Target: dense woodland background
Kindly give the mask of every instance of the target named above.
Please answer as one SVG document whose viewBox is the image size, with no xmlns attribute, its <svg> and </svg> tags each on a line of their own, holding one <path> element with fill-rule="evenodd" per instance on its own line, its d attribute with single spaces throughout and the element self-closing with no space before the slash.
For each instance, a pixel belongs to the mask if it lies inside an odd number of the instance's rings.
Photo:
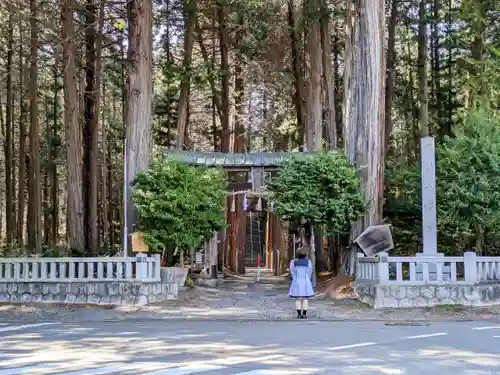
<svg viewBox="0 0 500 375">
<path fill-rule="evenodd" d="M 436 135 L 438 143 L 462 121 L 465 112 L 485 101 L 498 110 L 500 87 L 500 3 L 493 0 L 334 1 L 330 0 L 187 0 L 62 0 L 2 0 L 0 6 L 0 115 L 2 151 L 0 158 L 0 238 L 4 254 L 65 254 L 67 247 L 80 254 L 112 254 L 120 249 L 123 220 L 124 139 L 127 132 L 128 158 L 135 163 L 129 174 L 143 167 L 150 144 L 149 125 L 155 151 L 174 146 L 186 150 L 235 152 L 312 150 L 341 148 L 364 169 L 362 180 L 369 197 L 378 197 L 365 218 L 365 224 L 381 221 L 384 190 L 389 195 L 391 179 L 383 179 L 383 162 L 388 170 L 413 165 L 418 158 L 419 136 Z M 402 216 L 386 201 L 384 217 L 395 223 L 398 251 L 412 253 L 421 246 L 415 221 L 419 210 Z M 152 96 L 148 94 L 150 73 L 153 81 Z M 416 228 L 410 233 L 403 230 L 409 226 Z"/>
</svg>

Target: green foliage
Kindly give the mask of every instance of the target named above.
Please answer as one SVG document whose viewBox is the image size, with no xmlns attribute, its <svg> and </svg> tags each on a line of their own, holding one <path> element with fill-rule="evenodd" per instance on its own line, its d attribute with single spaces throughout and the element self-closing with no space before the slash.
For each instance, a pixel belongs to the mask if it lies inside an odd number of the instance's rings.
<svg viewBox="0 0 500 375">
<path fill-rule="evenodd" d="M 216 169 L 206 169 L 193 167 L 167 158 L 163 158 L 154 161 L 148 170 L 138 174 L 133 184 L 133 200 L 137 207 L 139 215 L 138 230 L 144 232 L 144 240 L 155 251 L 161 251 L 166 248 L 171 249 L 187 250 L 201 246 L 203 242 L 212 236 L 214 231 L 218 231 L 224 227 L 224 203 L 226 180 L 223 171 Z"/>
<path fill-rule="evenodd" d="M 285 162 L 276 177 L 271 180 L 267 187 L 269 198 L 275 202 L 275 210 L 282 219 L 292 222 L 298 221 L 302 218 L 319 228 L 325 234 L 341 233 L 347 231 L 351 222 L 355 221 L 366 211 L 366 205 L 360 193 L 360 185 L 356 170 L 343 154 L 336 152 L 323 152 L 308 156 L 298 155 Z"/>
<path fill-rule="evenodd" d="M 483 109 L 470 112 L 463 123 L 455 128 L 454 137 L 445 137 L 444 141 L 437 149 L 437 159 L 436 168 L 437 190 L 438 238 L 440 249 L 453 255 L 457 250 L 472 249 L 477 251 L 488 250 L 488 244 L 500 242 L 500 231 L 497 226 L 500 221 L 500 150 L 500 120 L 493 111 Z M 391 186 L 386 203 L 388 217 L 397 229 L 395 233 L 404 227 L 413 239 L 419 236 L 420 226 L 420 180 L 419 165 L 394 169 L 389 172 Z"/>
</svg>

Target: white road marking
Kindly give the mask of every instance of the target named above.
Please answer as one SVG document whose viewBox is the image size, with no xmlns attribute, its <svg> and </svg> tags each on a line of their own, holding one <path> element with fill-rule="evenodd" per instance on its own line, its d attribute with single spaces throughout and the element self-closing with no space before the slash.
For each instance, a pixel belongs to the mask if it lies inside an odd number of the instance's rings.
<svg viewBox="0 0 500 375">
<path fill-rule="evenodd" d="M 155 371 L 144 374 L 142 375 L 188 375 L 198 373 L 224 369 L 228 367 L 226 366 L 204 365 L 188 365 L 186 366 Z"/>
<path fill-rule="evenodd" d="M 171 367 L 165 368 L 168 363 L 162 362 L 137 362 L 111 366 L 90 368 L 69 372 L 60 373 L 64 368 L 73 367 L 80 368 L 84 367 L 80 363 L 49 364 L 32 365 L 24 367 L 20 367 L 0 370 L 0 375 L 14 375 L 29 374 L 38 371 L 56 371 L 61 375 L 97 375 L 114 373 L 133 370 L 137 373 L 145 371 L 151 371 L 147 373 L 143 373 L 143 375 L 186 375 L 230 368 L 233 365 L 244 363 L 257 362 L 286 357 L 283 355 L 269 355 L 258 357 L 231 357 L 223 359 L 219 359 L 185 365 L 179 363 L 175 364 L 170 364 Z M 14 363 L 5 362 L 0 362 L 0 366 L 13 365 Z M 151 372 L 155 368 L 155 370 Z"/>
<path fill-rule="evenodd" d="M 500 338 L 500 336 L 492 336 L 495 338 Z"/>
<path fill-rule="evenodd" d="M 448 335 L 448 333 L 435 333 L 431 334 L 425 334 L 421 335 L 409 336 L 405 337 L 405 339 L 416 339 L 432 337 Z"/>
<path fill-rule="evenodd" d="M 138 370 L 150 368 L 153 366 L 158 366 L 158 362 L 136 362 L 134 363 L 127 363 L 122 365 L 108 366 L 107 367 L 91 368 L 66 373 L 62 373 L 59 375 L 94 375 L 114 373 L 120 371 L 135 370 L 140 369 Z M 77 364 L 69 364 L 64 367 L 77 367 Z"/>
<path fill-rule="evenodd" d="M 496 325 L 498 326 L 493 326 L 479 327 L 475 327 L 471 329 L 473 330 L 487 330 L 496 329 L 500 329 L 500 325 Z"/>
<path fill-rule="evenodd" d="M 51 325 L 56 325 L 61 323 L 39 323 L 37 324 L 29 324 L 17 326 L 12 326 L 2 327 L 0 328 L 0 332 L 4 332 L 11 331 L 20 330 L 37 327 Z"/>
<path fill-rule="evenodd" d="M 297 374 L 297 370 L 277 369 L 255 369 L 257 370 L 253 370 L 245 372 L 241 372 L 233 374 L 234 375 L 293 375 Z"/>
<path fill-rule="evenodd" d="M 373 342 L 363 342 L 365 343 L 361 343 L 348 345 L 336 347 L 328 348 L 328 350 L 339 350 L 353 348 L 370 346 L 375 345 L 377 344 Z"/>
<path fill-rule="evenodd" d="M 54 370 L 58 368 L 58 366 L 42 365 L 38 365 L 40 366 L 32 366 L 20 368 L 15 368 L 3 370 L 0 370 L 0 375 L 17 375 L 28 374 L 36 371 L 49 370 Z"/>
</svg>

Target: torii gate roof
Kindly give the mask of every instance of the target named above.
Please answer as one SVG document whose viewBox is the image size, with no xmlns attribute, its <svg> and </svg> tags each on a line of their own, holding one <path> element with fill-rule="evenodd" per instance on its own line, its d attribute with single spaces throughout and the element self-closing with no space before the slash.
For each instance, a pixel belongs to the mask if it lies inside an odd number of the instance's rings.
<svg viewBox="0 0 500 375">
<path fill-rule="evenodd" d="M 173 151 L 166 152 L 170 157 L 188 164 L 203 167 L 221 167 L 233 170 L 247 170 L 253 168 L 262 168 L 270 170 L 279 168 L 284 161 L 295 155 L 309 155 L 312 153 L 306 152 L 268 152 L 246 153 L 233 153 L 211 152 L 195 152 Z"/>
</svg>

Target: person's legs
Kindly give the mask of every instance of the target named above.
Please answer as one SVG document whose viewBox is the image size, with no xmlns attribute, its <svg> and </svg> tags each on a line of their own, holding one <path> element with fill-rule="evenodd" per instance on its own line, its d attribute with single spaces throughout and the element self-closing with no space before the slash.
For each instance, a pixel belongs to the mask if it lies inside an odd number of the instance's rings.
<svg viewBox="0 0 500 375">
<path fill-rule="evenodd" d="M 301 318 L 302 316 L 301 312 L 302 306 L 302 302 L 303 300 L 299 298 L 298 299 L 297 297 L 296 302 L 297 318 Z"/>
<path fill-rule="evenodd" d="M 305 319 L 307 315 L 308 305 L 308 299 L 303 299 L 302 302 L 301 306 L 302 308 L 302 315 Z"/>
</svg>

